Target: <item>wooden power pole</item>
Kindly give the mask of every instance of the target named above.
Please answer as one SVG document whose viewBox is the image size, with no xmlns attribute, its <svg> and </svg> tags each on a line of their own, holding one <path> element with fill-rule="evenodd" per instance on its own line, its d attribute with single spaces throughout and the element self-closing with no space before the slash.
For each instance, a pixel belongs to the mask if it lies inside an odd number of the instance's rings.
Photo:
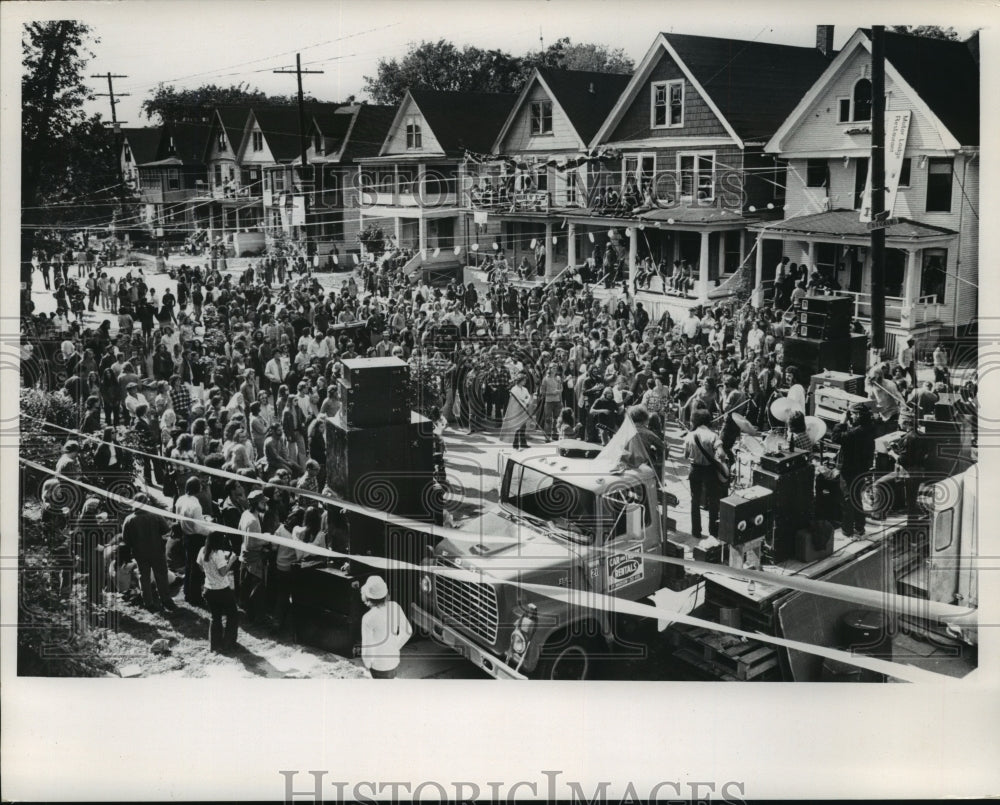
<svg viewBox="0 0 1000 805">
<path fill-rule="evenodd" d="M 94 93 L 98 97 L 109 97 L 111 112 L 112 126 L 115 133 L 119 133 L 121 123 L 128 121 L 118 121 L 116 112 L 117 98 L 130 96 L 130 93 L 115 93 L 113 87 L 113 79 L 118 78 L 127 78 L 127 75 L 113 74 L 109 72 L 105 74 L 92 75 L 91 78 L 106 78 L 108 85 L 108 93 Z"/>
<path fill-rule="evenodd" d="M 296 68 L 292 70 L 273 70 L 277 74 L 295 74 L 297 78 L 297 92 L 298 102 L 302 177 L 304 214 L 304 228 L 308 240 L 308 230 L 305 226 L 305 222 L 308 218 L 310 203 L 309 193 L 304 190 L 306 182 L 308 159 L 307 161 L 308 139 L 306 133 L 306 120 L 302 80 L 302 74 L 323 74 L 323 70 L 302 70 L 300 54 L 296 53 Z"/>
<path fill-rule="evenodd" d="M 871 294 L 872 348 L 881 350 L 885 344 L 885 229 L 887 222 L 885 206 L 885 74 L 884 51 L 884 26 L 872 26 L 872 133 L 871 156 L 871 249 L 872 253 Z"/>
</svg>

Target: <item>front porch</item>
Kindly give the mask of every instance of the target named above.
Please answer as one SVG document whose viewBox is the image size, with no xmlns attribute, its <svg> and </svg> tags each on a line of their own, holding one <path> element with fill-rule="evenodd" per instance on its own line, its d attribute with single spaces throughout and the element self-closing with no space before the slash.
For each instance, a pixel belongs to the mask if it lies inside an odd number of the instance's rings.
<svg viewBox="0 0 1000 805">
<path fill-rule="evenodd" d="M 858 211 L 838 210 L 752 228 L 759 236 L 755 267 L 755 288 L 759 288 L 758 302 L 770 295 L 778 265 L 782 257 L 789 257 L 789 264 L 805 265 L 834 277 L 844 293 L 855 299 L 855 317 L 865 323 L 871 320 L 871 248 L 867 225 L 858 221 Z M 887 227 L 884 278 L 886 323 L 898 333 L 913 334 L 951 325 L 954 321 L 953 304 L 947 298 L 947 274 L 957 271 L 957 249 L 953 247 L 956 234 L 951 231 L 903 220 Z"/>
</svg>

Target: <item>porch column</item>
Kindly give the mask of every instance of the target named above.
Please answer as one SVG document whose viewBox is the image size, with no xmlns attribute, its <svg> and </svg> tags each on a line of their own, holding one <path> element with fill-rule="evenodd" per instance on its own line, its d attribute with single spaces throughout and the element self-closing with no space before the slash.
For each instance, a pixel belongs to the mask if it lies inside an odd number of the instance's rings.
<svg viewBox="0 0 1000 805">
<path fill-rule="evenodd" d="M 709 277 L 709 237 L 710 233 L 706 230 L 702 230 L 700 237 L 699 272 L 699 286 L 697 290 L 698 300 L 704 302 L 708 300 Z"/>
<path fill-rule="evenodd" d="M 634 288 L 637 260 L 638 240 L 638 230 L 636 226 L 632 226 L 628 229 L 631 233 L 629 240 L 628 277 L 628 282 L 629 294 Z"/>
<path fill-rule="evenodd" d="M 552 240 L 553 236 L 553 226 L 551 222 L 546 222 L 545 227 L 545 242 L 544 246 L 545 258 L 545 270 L 546 276 L 553 276 L 556 272 L 553 262 L 554 261 Z"/>
<path fill-rule="evenodd" d="M 402 228 L 402 219 L 398 216 L 393 219 L 394 223 L 394 234 L 397 248 L 401 248 Z"/>
<path fill-rule="evenodd" d="M 916 322 L 913 313 L 919 297 L 920 283 L 920 249 L 907 249 L 907 256 L 906 271 L 904 283 L 901 319 L 901 324 L 913 326 Z"/>
<path fill-rule="evenodd" d="M 751 300 L 754 307 L 760 307 L 763 301 L 763 293 L 762 289 L 763 277 L 763 250 L 764 238 L 761 232 L 758 236 L 755 254 L 754 289 L 751 295 Z"/>
<path fill-rule="evenodd" d="M 239 207 L 236 207 L 234 211 L 235 219 L 235 226 L 234 231 L 238 233 L 240 230 L 240 224 Z"/>
<path fill-rule="evenodd" d="M 804 254 L 806 255 L 806 263 L 809 267 L 810 271 L 814 269 L 813 261 L 814 247 L 814 243 L 811 241 L 806 241 L 805 244 Z"/>
<path fill-rule="evenodd" d="M 569 266 L 575 266 L 576 262 L 576 225 L 570 222 L 567 227 L 567 236 L 568 240 L 567 245 L 567 261 Z"/>
<path fill-rule="evenodd" d="M 421 215 L 418 219 L 418 247 L 423 257 L 425 252 L 427 247 L 427 220 Z"/>
</svg>

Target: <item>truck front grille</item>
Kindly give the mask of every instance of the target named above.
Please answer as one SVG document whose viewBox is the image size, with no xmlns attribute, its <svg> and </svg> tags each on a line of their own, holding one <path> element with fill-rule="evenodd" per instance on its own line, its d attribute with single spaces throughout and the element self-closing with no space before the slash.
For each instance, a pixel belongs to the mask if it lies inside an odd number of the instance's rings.
<svg viewBox="0 0 1000 805">
<path fill-rule="evenodd" d="M 495 588 L 491 584 L 470 582 L 441 575 L 435 580 L 436 601 L 439 614 L 448 625 L 461 628 L 475 635 L 490 645 L 494 645 L 497 639 L 499 615 L 497 596 Z M 456 567 L 450 562 L 439 557 L 438 564 L 444 567 Z"/>
</svg>

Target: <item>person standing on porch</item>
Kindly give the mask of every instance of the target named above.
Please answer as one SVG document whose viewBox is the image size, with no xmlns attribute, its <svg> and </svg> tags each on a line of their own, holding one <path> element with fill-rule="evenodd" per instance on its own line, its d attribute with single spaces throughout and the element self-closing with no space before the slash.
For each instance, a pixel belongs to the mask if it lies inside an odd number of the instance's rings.
<svg viewBox="0 0 1000 805">
<path fill-rule="evenodd" d="M 911 337 L 906 340 L 906 346 L 901 349 L 899 360 L 899 365 L 910 378 L 911 382 L 911 386 L 915 389 L 917 385 L 916 364 L 916 354 L 915 339 Z"/>
</svg>

